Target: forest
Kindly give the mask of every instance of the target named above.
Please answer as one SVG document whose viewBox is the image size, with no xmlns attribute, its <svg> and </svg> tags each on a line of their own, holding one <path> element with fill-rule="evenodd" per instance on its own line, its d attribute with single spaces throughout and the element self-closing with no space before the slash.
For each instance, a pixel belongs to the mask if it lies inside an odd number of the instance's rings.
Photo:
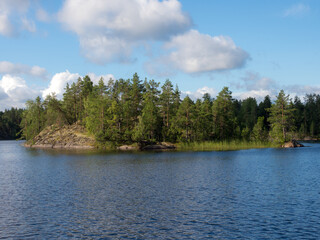
<svg viewBox="0 0 320 240">
<path fill-rule="evenodd" d="M 17 139 L 21 137 L 21 130 L 20 123 L 22 119 L 22 114 L 24 110 L 23 109 L 11 108 L 10 110 L 0 111 L 0 140 L 10 140 Z"/>
<path fill-rule="evenodd" d="M 214 99 L 207 92 L 201 99 L 193 100 L 188 96 L 181 99 L 178 86 L 173 86 L 172 82 L 168 79 L 161 87 L 159 82 L 146 79 L 142 81 L 136 72 L 131 79 L 122 79 L 114 80 L 110 79 L 107 83 L 101 78 L 98 84 L 95 86 L 88 75 L 71 84 L 67 84 L 61 100 L 53 93 L 42 100 L 39 96 L 34 100 L 26 101 L 26 108 L 22 113 L 22 119 L 20 125 L 24 139 L 30 140 L 46 127 L 52 125 L 79 124 L 84 125 L 89 132 L 101 143 L 112 143 L 117 144 L 141 142 L 156 142 L 165 141 L 174 143 L 181 142 L 195 142 L 240 140 L 282 143 L 293 138 L 300 139 L 307 137 L 318 138 L 320 134 L 320 95 L 308 94 L 302 100 L 297 97 L 291 99 L 282 89 L 273 101 L 267 96 L 259 103 L 252 97 L 242 100 L 234 99 L 228 87 L 224 87 Z M 1 114 L 1 126 L 9 123 L 7 112 L 20 110 L 11 110 Z M 11 136 L 17 131 L 7 133 Z M 16 121 L 12 126 L 16 127 Z"/>
</svg>

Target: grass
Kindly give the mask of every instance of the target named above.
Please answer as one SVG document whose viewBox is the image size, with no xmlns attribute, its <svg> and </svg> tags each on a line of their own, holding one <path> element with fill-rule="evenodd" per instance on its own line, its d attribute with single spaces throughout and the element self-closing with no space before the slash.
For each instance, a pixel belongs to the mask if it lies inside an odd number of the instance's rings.
<svg viewBox="0 0 320 240">
<path fill-rule="evenodd" d="M 177 146 L 177 150 L 194 151 L 225 151 L 240 150 L 247 149 L 260 148 L 264 148 L 279 147 L 273 143 L 269 142 L 249 141 L 237 140 L 233 140 L 231 141 L 212 141 L 200 142 L 182 143 L 178 143 Z"/>
</svg>

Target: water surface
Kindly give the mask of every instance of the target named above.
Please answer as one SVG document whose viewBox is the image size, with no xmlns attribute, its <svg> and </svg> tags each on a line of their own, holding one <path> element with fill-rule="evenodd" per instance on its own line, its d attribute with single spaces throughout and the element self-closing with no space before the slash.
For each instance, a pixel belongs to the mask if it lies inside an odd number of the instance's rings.
<svg viewBox="0 0 320 240">
<path fill-rule="evenodd" d="M 103 153 L 81 153 L 50 151 L 27 149 L 21 146 L 21 142 L 0 140 L 0 239 L 9 238 L 19 239 L 86 238 L 182 239 L 299 239 L 318 239 L 320 231 L 320 145 L 309 143 L 309 148 L 285 149 L 258 149 L 222 152 L 191 152 Z"/>
</svg>

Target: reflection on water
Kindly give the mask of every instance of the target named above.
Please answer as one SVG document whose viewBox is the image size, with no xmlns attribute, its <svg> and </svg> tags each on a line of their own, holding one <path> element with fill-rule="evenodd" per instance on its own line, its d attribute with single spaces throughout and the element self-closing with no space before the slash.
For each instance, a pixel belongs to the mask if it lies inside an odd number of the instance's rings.
<svg viewBox="0 0 320 240">
<path fill-rule="evenodd" d="M 220 239 L 231 238 L 256 239 L 267 238 L 284 239 L 317 238 L 320 230 L 320 173 L 319 144 L 309 143 L 311 147 L 298 149 L 268 149 L 222 152 L 211 152 L 115 153 L 92 152 L 88 153 L 49 151 L 26 149 L 18 142 L 10 141 L 1 141 L 0 146 L 0 238 L 128 238 L 148 239 L 153 238 L 174 239 L 189 238 L 193 239 L 206 238 Z"/>
</svg>

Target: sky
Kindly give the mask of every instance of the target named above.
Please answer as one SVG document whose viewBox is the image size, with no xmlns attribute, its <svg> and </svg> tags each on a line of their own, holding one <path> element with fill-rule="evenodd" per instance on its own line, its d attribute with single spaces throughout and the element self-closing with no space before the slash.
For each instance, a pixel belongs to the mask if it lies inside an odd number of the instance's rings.
<svg viewBox="0 0 320 240">
<path fill-rule="evenodd" d="M 225 85 L 231 90 L 234 98 L 243 99 L 254 96 L 260 102 L 267 94 L 274 98 L 281 89 L 291 96 L 303 97 L 307 93 L 320 93 L 320 1 L 316 0 L 295 1 L 289 0 L 276 1 L 236 0 L 219 1 L 215 0 L 89 0 L 0 0 L 0 111 L 13 107 L 24 107 L 27 100 L 40 96 L 44 98 L 54 91 L 60 99 L 66 83 L 70 83 L 88 74 L 95 84 L 102 76 L 106 83 L 109 79 L 130 78 L 136 71 L 141 79 L 153 79 L 162 84 L 168 79 L 179 86 L 183 96 L 188 95 L 194 99 L 201 98 L 204 93 L 210 93 L 214 98 Z"/>
</svg>

